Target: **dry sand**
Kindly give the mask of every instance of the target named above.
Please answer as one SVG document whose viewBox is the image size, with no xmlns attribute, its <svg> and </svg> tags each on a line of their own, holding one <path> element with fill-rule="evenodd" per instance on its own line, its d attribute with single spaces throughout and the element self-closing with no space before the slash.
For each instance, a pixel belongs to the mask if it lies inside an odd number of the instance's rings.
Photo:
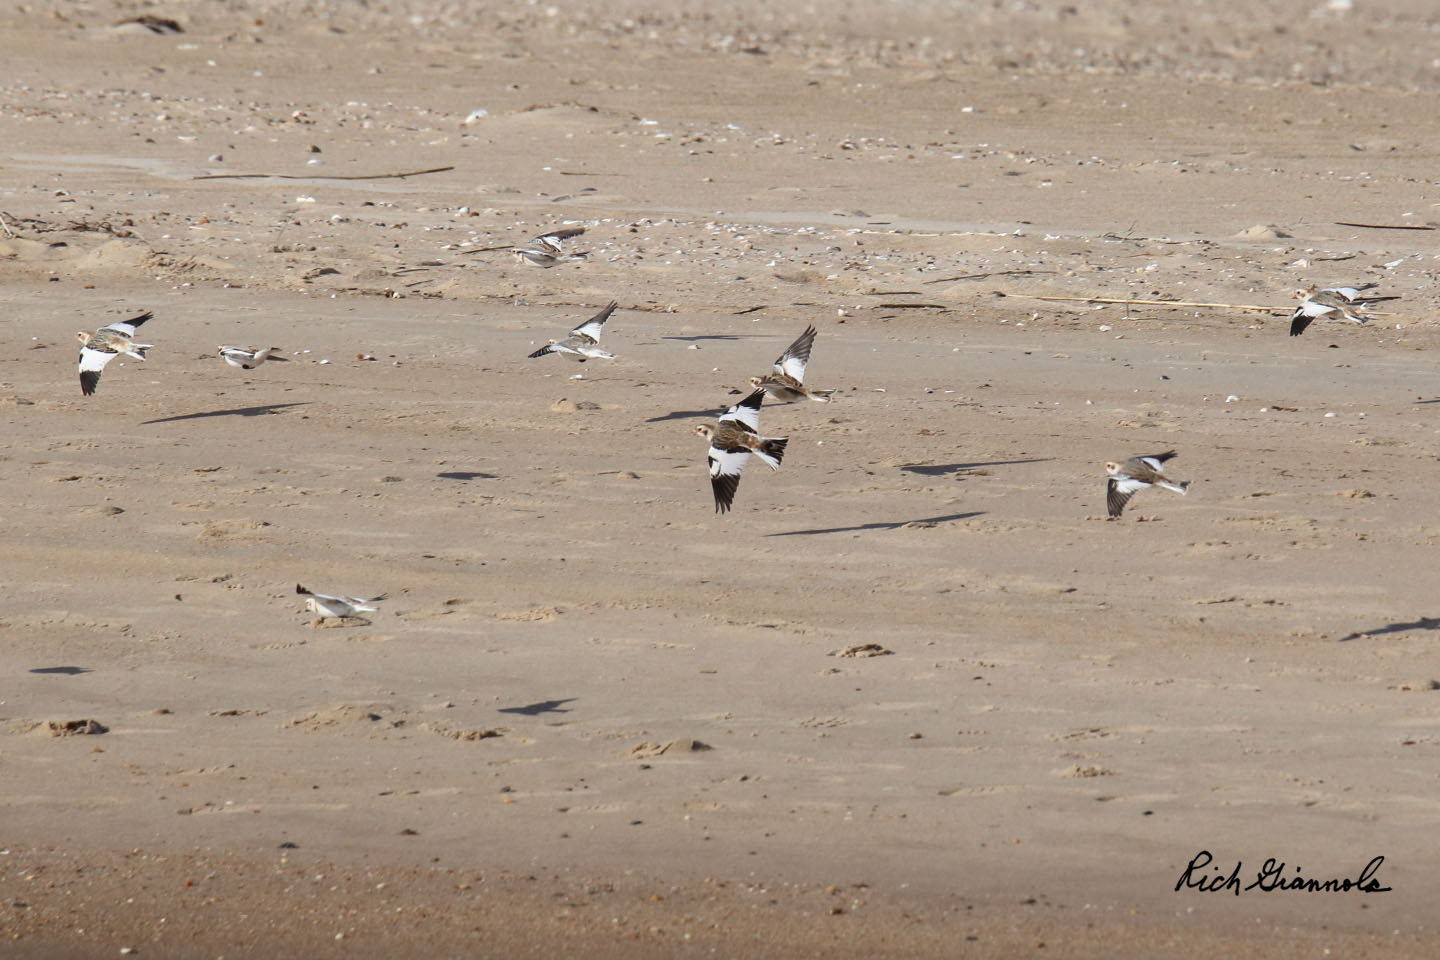
<svg viewBox="0 0 1440 960">
<path fill-rule="evenodd" d="M 1439 535 L 1434 232 L 1339 226 L 1431 224 L 1440 126 L 1429 3 L 1089 4 L 643 4 L 415 3 L 22 5 L 0 12 L 1 469 L 10 505 L 0 548 L 0 954 L 7 957 L 702 956 L 1435 956 L 1440 740 L 1434 553 Z M 807 382 L 839 389 L 832 404 L 766 404 L 761 429 L 791 438 L 778 473 L 751 462 L 730 516 L 715 516 L 694 424 L 716 414 L 810 322 L 820 328 Z M 1186 863 L 1202 849 L 1250 877 L 1272 856 L 1293 876 L 1353 878 L 1377 855 L 1387 893 L 1175 892 Z M 1373 280 L 1398 299 L 1368 328 L 1325 324 L 1286 336 L 1293 287 Z M 78 391 L 73 333 L 144 311 L 150 360 L 112 362 L 93 398 Z M 1103 461 L 1171 448 L 1190 495 L 1143 491 L 1118 523 L 1105 520 Z M 525 358 L 614 298 L 609 363 Z M 502 249 L 562 224 L 584 225 L 589 261 L 538 271 Z M 390 597 L 368 622 L 310 626 L 296 585 Z M 245 373 L 214 358 L 218 343 L 281 346 L 292 359 Z M 1170 299 L 1265 306 L 1260 311 L 1085 304 L 1035 296 Z M 143 11 L 178 18 L 180 35 L 109 26 Z M 105 733 L 53 735 L 88 719 Z M 835 656 L 872 643 L 887 655 Z"/>
</svg>

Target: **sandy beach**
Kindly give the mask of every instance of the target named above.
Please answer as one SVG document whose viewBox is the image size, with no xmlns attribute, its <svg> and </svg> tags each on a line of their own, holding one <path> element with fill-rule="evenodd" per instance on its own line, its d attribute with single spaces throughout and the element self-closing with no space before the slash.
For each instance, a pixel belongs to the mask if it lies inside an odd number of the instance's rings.
<svg viewBox="0 0 1440 960">
<path fill-rule="evenodd" d="M 0 957 L 440 957 L 1432 957 L 1440 946 L 1432 893 L 1440 872 L 1440 607 L 1433 590 L 1440 517 L 1435 148 L 1440 125 L 1434 10 L 1420 2 L 1118 3 L 658 3 L 117 3 L 0 11 L 0 468 L 10 503 L 0 548 Z M 809 324 L 819 330 L 804 380 L 832 401 L 763 404 L 760 433 L 789 438 L 780 470 L 750 459 L 729 514 L 716 514 L 698 424 L 714 423 Z M 1322 321 L 1288 336 L 1297 288 L 1365 283 L 1388 297 L 1367 325 Z M 146 361 L 118 356 L 82 397 L 74 334 L 149 312 Z M 1187 495 L 1148 488 L 1108 519 L 1104 462 L 1168 451 Z M 616 359 L 528 358 L 614 300 L 600 344 Z M 385 600 L 363 618 L 316 621 L 295 586 Z M 563 226 L 583 259 L 540 270 L 512 252 Z M 218 359 L 219 345 L 278 346 L 285 359 L 244 371 Z"/>
</svg>

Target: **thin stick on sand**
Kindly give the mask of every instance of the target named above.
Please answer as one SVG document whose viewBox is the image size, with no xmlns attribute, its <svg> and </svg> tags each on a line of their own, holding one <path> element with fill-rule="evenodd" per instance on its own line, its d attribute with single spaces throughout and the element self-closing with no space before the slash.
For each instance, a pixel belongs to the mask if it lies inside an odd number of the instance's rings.
<svg viewBox="0 0 1440 960">
<path fill-rule="evenodd" d="M 192 180 L 276 178 L 295 180 L 335 180 L 350 181 L 401 178 L 444 172 L 455 169 L 454 165 L 414 171 L 366 175 L 292 175 L 268 173 L 218 174 L 193 176 Z"/>
<path fill-rule="evenodd" d="M 459 251 L 459 255 L 465 255 L 502 250 L 508 250 L 515 249 L 514 244 L 508 244 L 504 245 L 492 246 L 481 248 L 476 248 L 467 250 Z"/>
<path fill-rule="evenodd" d="M 1015 294 L 1006 295 L 1049 301 L 1119 304 L 1153 305 L 1175 307 L 1188 307 L 1245 310 L 1269 312 L 1286 309 L 1283 307 L 1206 302 L 1179 301 L 1150 299 L 1127 299 L 1092 297 L 1077 297 L 1043 296 Z"/>
<path fill-rule="evenodd" d="M 1373 229 L 1404 230 L 1419 230 L 1426 231 L 1438 229 L 1434 226 L 1430 225 L 1391 225 L 1336 221 L 1336 225 L 1360 228 Z"/>
<path fill-rule="evenodd" d="M 1176 307 L 1228 309 L 1268 312 L 1284 312 L 1290 308 L 1283 306 L 1270 306 L 1146 299 L 1123 299 L 1091 297 L 1087 298 L 1075 297 L 1043 296 L 1018 294 L 1005 295 L 1048 301 L 1141 305 L 1152 305 Z M 1371 311 L 1365 314 L 1369 317 L 1388 317 L 1394 314 L 1385 312 Z"/>
</svg>

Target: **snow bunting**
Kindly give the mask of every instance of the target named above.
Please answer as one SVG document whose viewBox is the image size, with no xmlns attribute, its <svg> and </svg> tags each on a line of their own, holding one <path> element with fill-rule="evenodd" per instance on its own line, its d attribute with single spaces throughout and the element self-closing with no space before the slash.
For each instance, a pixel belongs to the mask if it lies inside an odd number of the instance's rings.
<svg viewBox="0 0 1440 960">
<path fill-rule="evenodd" d="M 123 354 L 143 361 L 147 350 L 154 345 L 134 343 L 133 338 L 137 328 L 153 317 L 151 311 L 125 321 L 113 323 L 101 327 L 93 333 L 82 331 L 75 334 L 82 346 L 79 356 L 79 377 L 83 395 L 88 396 L 93 395 L 99 382 L 101 372 L 108 362 L 116 356 Z"/>
<path fill-rule="evenodd" d="M 279 347 L 256 348 L 226 345 L 218 347 L 218 354 L 228 365 L 248 370 L 252 370 L 264 363 L 267 359 L 277 361 L 288 362 L 288 358 L 279 354 Z"/>
<path fill-rule="evenodd" d="M 1291 323 L 1289 335 L 1293 337 L 1301 335 L 1312 322 L 1318 319 L 1336 320 L 1345 319 L 1363 325 L 1372 318 L 1364 315 L 1365 303 L 1362 301 L 1352 304 L 1345 301 L 1338 296 L 1321 291 L 1310 293 L 1306 291 L 1296 291 L 1297 295 L 1302 295 L 1302 300 L 1290 317 Z"/>
<path fill-rule="evenodd" d="M 716 425 L 698 425 L 693 428 L 694 434 L 709 440 L 708 462 L 717 513 L 729 512 L 737 489 L 742 469 L 753 453 L 774 470 L 779 468 L 788 441 L 786 437 L 771 438 L 761 436 L 758 431 L 758 413 L 766 391 L 762 388 L 754 391 L 719 417 Z"/>
<path fill-rule="evenodd" d="M 547 345 L 529 355 L 531 359 L 555 353 L 581 363 L 593 358 L 614 359 L 614 355 L 598 348 L 598 340 L 603 326 L 617 307 L 618 303 L 612 300 L 602 311 L 572 330 L 569 337 L 561 341 L 552 341 Z"/>
<path fill-rule="evenodd" d="M 1191 481 L 1172 482 L 1164 477 L 1164 463 L 1178 454 L 1172 450 L 1160 454 L 1132 457 L 1123 463 L 1107 462 L 1105 468 L 1107 475 L 1107 507 L 1110 518 L 1119 518 L 1126 504 L 1135 493 L 1154 484 L 1184 495 L 1187 491 Z"/>
<path fill-rule="evenodd" d="M 332 596 L 313 592 L 297 583 L 296 593 L 307 597 L 305 608 L 309 611 L 317 614 L 320 619 L 352 617 L 364 612 L 375 612 L 380 608 L 370 605 L 385 599 L 385 594 L 370 598 Z"/>
<path fill-rule="evenodd" d="M 586 231 L 582 226 L 553 231 L 533 239 L 528 247 L 515 248 L 514 253 L 518 258 L 529 264 L 544 268 L 552 267 L 560 263 L 586 260 L 589 253 L 583 252 L 566 255 L 563 251 L 563 241 L 581 235 Z"/>
<path fill-rule="evenodd" d="M 820 402 L 829 402 L 834 389 L 814 390 L 805 387 L 802 382 L 817 330 L 812 324 L 797 338 L 773 364 L 771 374 L 764 377 L 751 377 L 748 382 L 752 388 L 760 388 L 776 399 L 788 402 L 806 398 Z"/>
</svg>

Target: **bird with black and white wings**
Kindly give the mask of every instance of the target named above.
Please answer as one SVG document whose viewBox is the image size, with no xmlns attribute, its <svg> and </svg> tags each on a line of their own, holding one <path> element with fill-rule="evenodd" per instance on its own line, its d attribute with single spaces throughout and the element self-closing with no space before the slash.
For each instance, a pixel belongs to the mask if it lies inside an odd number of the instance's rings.
<svg viewBox="0 0 1440 960">
<path fill-rule="evenodd" d="M 584 261 L 589 257 L 587 252 L 564 254 L 564 241 L 585 234 L 585 227 L 573 227 L 552 231 L 533 239 L 528 246 L 514 248 L 515 256 L 528 264 L 544 268 L 550 268 L 560 263 Z"/>
<path fill-rule="evenodd" d="M 280 348 L 276 347 L 255 348 L 251 347 L 228 345 L 218 347 L 218 356 L 231 366 L 247 370 L 251 370 L 261 365 L 267 360 L 273 360 L 279 362 L 288 362 L 288 358 L 279 354 Z"/>
<path fill-rule="evenodd" d="M 556 354 L 581 363 L 589 359 L 615 359 L 614 355 L 600 348 L 598 342 L 603 326 L 618 306 L 617 302 L 613 301 L 597 314 L 579 326 L 573 329 L 565 340 L 553 341 L 529 355 L 530 359 L 552 354 Z"/>
<path fill-rule="evenodd" d="M 150 311 L 131 319 L 102 326 L 94 332 L 81 331 L 76 333 L 76 338 L 82 345 L 78 361 L 79 377 L 83 395 L 88 396 L 95 394 L 102 370 L 115 356 L 126 355 L 142 361 L 146 359 L 146 353 L 153 345 L 134 342 L 135 330 L 154 316 Z"/>
<path fill-rule="evenodd" d="M 770 374 L 763 377 L 751 377 L 748 382 L 754 388 L 760 388 L 776 399 L 789 402 L 806 398 L 820 402 L 829 402 L 833 389 L 813 390 L 804 386 L 803 381 L 817 331 L 813 323 L 798 337 L 774 363 Z"/>
<path fill-rule="evenodd" d="M 763 388 L 756 390 L 722 414 L 715 425 L 697 425 L 692 429 L 695 434 L 709 441 L 708 464 L 717 513 L 728 512 L 732 506 L 742 470 L 753 454 L 773 470 L 779 468 L 788 441 L 788 437 L 765 437 L 759 434 L 758 414 L 766 392 Z"/>
<path fill-rule="evenodd" d="M 1107 505 L 1109 518 L 1118 519 L 1129 500 L 1139 491 L 1151 486 L 1159 486 L 1183 495 L 1187 493 L 1191 481 L 1170 481 L 1164 474 L 1164 463 L 1178 455 L 1173 449 L 1160 454 L 1131 457 L 1122 463 L 1108 462 L 1104 466 L 1107 474 Z"/>
<path fill-rule="evenodd" d="M 1290 337 L 1300 336 L 1315 320 L 1347 320 L 1362 325 L 1368 323 L 1371 318 L 1365 314 L 1365 301 L 1350 303 L 1335 295 L 1321 291 L 1295 291 L 1302 300 L 1291 315 Z"/>
<path fill-rule="evenodd" d="M 316 593 L 297 583 L 295 593 L 307 597 L 304 608 L 314 613 L 321 619 L 354 617 L 363 612 L 375 612 L 379 610 L 374 604 L 387 598 L 385 593 L 371 598 L 336 596 Z"/>
</svg>

